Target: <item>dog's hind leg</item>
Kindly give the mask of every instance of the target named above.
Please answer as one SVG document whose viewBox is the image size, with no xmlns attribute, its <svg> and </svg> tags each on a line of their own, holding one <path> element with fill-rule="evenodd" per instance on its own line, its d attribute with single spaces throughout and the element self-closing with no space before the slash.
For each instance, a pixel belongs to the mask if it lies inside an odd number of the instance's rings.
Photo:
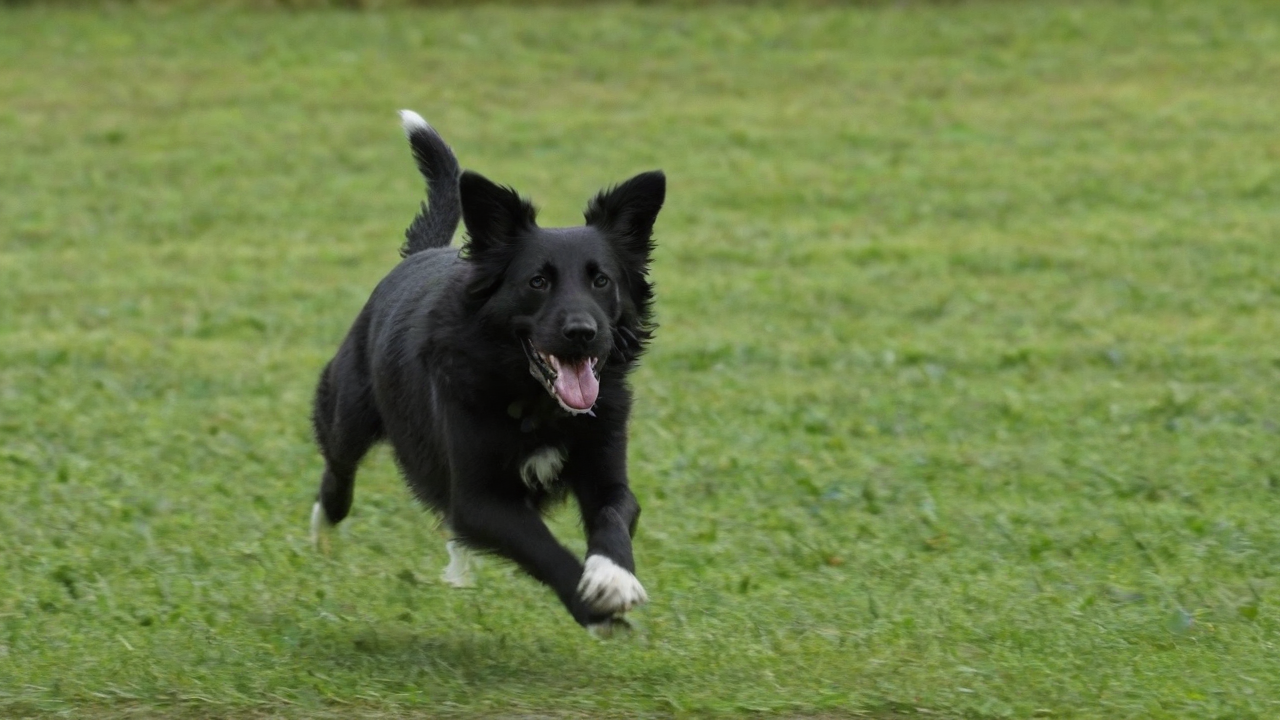
<svg viewBox="0 0 1280 720">
<path fill-rule="evenodd" d="M 325 370 L 318 385 L 313 418 L 317 439 L 326 462 L 311 519 L 312 542 L 318 545 L 323 542 L 325 531 L 345 518 L 352 504 L 355 475 L 360 461 L 382 434 L 382 423 L 374 402 L 372 390 L 361 374 L 343 371 L 348 359 L 341 351 Z"/>
<path fill-rule="evenodd" d="M 445 545 L 451 560 L 442 573 L 440 580 L 456 588 L 467 588 L 476 586 L 472 570 L 474 559 L 474 553 L 457 540 L 449 540 Z"/>
</svg>

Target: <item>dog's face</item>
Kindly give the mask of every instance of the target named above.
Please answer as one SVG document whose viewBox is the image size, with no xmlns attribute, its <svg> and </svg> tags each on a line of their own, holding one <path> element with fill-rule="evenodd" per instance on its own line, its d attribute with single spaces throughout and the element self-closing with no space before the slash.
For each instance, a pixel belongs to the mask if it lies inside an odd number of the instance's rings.
<svg viewBox="0 0 1280 720">
<path fill-rule="evenodd" d="M 652 289 L 645 277 L 652 248 L 651 229 L 665 197 L 665 178 L 661 172 L 645 173 L 599 195 L 587 206 L 585 226 L 572 228 L 540 228 L 535 224 L 536 209 L 511 189 L 497 186 L 476 173 L 467 172 L 459 179 L 463 214 L 470 238 L 464 249 L 474 271 L 469 291 L 478 304 L 478 318 L 510 346 L 505 348 L 507 365 L 527 364 L 528 371 L 568 413 L 588 413 L 597 400 L 601 373 L 608 363 L 627 365 L 641 352 L 650 332 L 649 318 Z"/>
</svg>

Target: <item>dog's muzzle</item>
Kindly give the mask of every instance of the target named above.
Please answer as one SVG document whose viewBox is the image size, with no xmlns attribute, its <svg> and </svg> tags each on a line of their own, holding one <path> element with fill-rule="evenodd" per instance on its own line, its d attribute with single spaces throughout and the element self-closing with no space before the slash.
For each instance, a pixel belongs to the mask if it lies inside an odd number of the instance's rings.
<svg viewBox="0 0 1280 720">
<path fill-rule="evenodd" d="M 541 383 L 551 396 L 556 399 L 562 409 L 572 414 L 589 413 L 598 399 L 601 362 L 595 357 L 586 357 L 573 362 L 565 361 L 552 354 L 540 352 L 529 338 L 522 338 L 522 345 L 529 362 L 529 373 Z"/>
</svg>

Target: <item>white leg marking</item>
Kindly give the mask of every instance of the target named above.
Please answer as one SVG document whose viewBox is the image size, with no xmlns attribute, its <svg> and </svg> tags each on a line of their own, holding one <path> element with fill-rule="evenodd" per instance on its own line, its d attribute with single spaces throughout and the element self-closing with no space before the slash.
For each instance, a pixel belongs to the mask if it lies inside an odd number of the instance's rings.
<svg viewBox="0 0 1280 720">
<path fill-rule="evenodd" d="M 582 576 L 578 588 L 578 593 L 591 609 L 597 612 L 614 614 L 623 613 L 638 605 L 643 604 L 648 600 L 645 590 L 634 575 L 603 555 L 592 555 L 587 558 Z"/>
<path fill-rule="evenodd" d="M 450 540 L 445 544 L 451 560 L 442 573 L 441 577 L 442 581 L 456 588 L 474 587 L 475 583 L 472 572 L 473 553 L 461 543 L 455 540 Z"/>
<path fill-rule="evenodd" d="M 404 109 L 399 111 L 399 115 L 406 135 L 410 135 L 414 132 L 420 130 L 431 130 L 431 127 L 424 118 L 412 110 Z"/>
<path fill-rule="evenodd" d="M 328 540 L 333 524 L 329 522 L 326 513 L 318 500 L 313 507 L 310 520 L 310 537 L 313 548 L 327 550 Z"/>
<path fill-rule="evenodd" d="M 559 447 L 545 446 L 535 451 L 525 459 L 520 468 L 520 475 L 525 484 L 532 489 L 547 488 L 559 475 L 565 461 L 565 454 Z"/>
</svg>

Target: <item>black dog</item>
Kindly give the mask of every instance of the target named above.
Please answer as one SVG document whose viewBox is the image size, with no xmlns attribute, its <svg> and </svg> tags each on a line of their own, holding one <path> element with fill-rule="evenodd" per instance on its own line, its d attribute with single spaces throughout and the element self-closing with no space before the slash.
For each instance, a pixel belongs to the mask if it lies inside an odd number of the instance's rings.
<svg viewBox="0 0 1280 720">
<path fill-rule="evenodd" d="M 380 282 L 318 382 L 313 417 L 315 432 L 326 464 L 311 522 L 317 533 L 345 518 L 351 506 L 356 466 L 375 441 L 388 440 L 406 480 L 419 499 L 440 513 L 454 535 L 445 580 L 459 585 L 468 583 L 467 547 L 504 556 L 553 589 L 579 624 L 606 629 L 648 597 L 634 574 L 631 538 L 641 509 L 629 488 L 626 468 L 627 422 L 633 398 L 625 380 L 650 338 L 652 287 L 646 278 L 652 248 L 651 231 L 665 197 L 665 176 L 659 171 L 644 173 L 596 196 L 585 209 L 586 226 L 549 229 L 535 225 L 536 209 L 518 194 L 469 171 L 460 174 L 453 151 L 419 115 L 403 110 L 401 116 L 419 170 L 427 180 L 428 201 L 407 231 L 402 262 Z M 571 492 L 579 504 L 588 543 L 585 566 L 553 537 L 539 512 Z M 461 214 L 470 237 L 460 250 L 449 246 Z"/>
</svg>

